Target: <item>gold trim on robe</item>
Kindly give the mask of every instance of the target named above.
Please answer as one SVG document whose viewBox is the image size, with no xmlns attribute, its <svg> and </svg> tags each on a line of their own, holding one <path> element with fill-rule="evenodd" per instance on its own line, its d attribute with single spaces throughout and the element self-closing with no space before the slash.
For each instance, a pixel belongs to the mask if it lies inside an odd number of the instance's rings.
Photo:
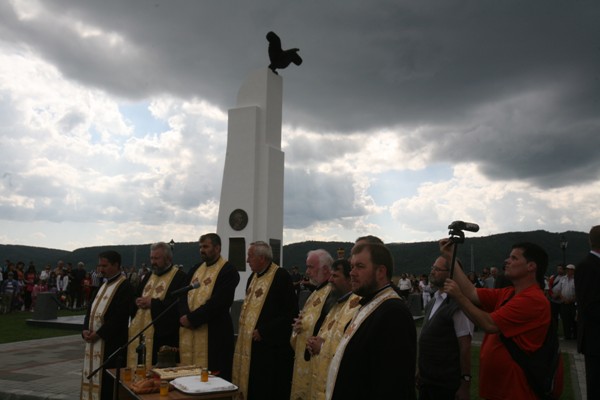
<svg viewBox="0 0 600 400">
<path fill-rule="evenodd" d="M 102 381 L 102 371 L 98 371 L 90 380 L 86 379 L 88 375 L 102 365 L 104 357 L 104 340 L 99 339 L 92 343 L 86 342 L 85 348 L 80 399 L 85 400 L 100 400 Z M 101 328 L 104 323 L 104 315 L 110 305 L 117 290 L 122 283 L 126 281 L 125 276 L 121 275 L 112 282 L 103 284 L 95 298 L 91 306 L 88 330 L 96 332 Z"/>
<path fill-rule="evenodd" d="M 178 270 L 178 266 L 172 266 L 170 270 L 164 274 L 159 276 L 153 272 L 143 289 L 142 297 L 150 297 L 153 299 L 164 300 L 169 287 Z M 136 335 L 147 325 L 152 321 L 152 315 L 151 308 L 146 309 L 138 309 L 135 316 L 131 322 L 129 329 L 129 340 Z M 152 325 L 144 332 L 146 351 L 146 369 L 152 368 L 152 358 L 154 334 L 154 326 Z M 133 368 L 137 367 L 137 357 L 136 348 L 139 344 L 139 341 L 134 341 L 128 347 L 127 366 Z M 178 312 L 174 308 L 172 312 Z"/>
<path fill-rule="evenodd" d="M 179 333 L 180 337 L 180 359 L 182 365 L 196 365 L 200 367 L 208 367 L 208 325 L 204 324 L 198 327 L 190 329 L 191 328 L 180 327 Z M 188 292 L 187 297 L 188 306 L 191 312 L 199 308 L 203 305 L 211 298 L 215 283 L 220 272 L 227 261 L 221 256 L 214 265 L 207 267 L 204 262 L 195 272 L 192 278 L 192 282 L 200 282 L 200 288 Z"/>
<path fill-rule="evenodd" d="M 335 304 L 326 317 L 319 331 L 318 336 L 324 339 L 322 346 L 319 353 L 311 357 L 312 369 L 312 376 L 310 396 L 310 400 L 325 400 L 325 391 L 329 366 L 341 340 L 344 333 L 345 328 L 360 308 L 359 302 L 361 297 L 352 293 L 349 298 L 344 302 Z"/>
<path fill-rule="evenodd" d="M 307 339 L 313 335 L 314 328 L 320 316 L 326 300 L 332 289 L 331 284 L 327 284 L 318 290 L 313 291 L 307 300 L 301 312 L 302 320 L 302 327 L 299 333 L 293 332 L 291 336 L 290 343 L 295 352 L 295 356 L 291 393 L 290 400 L 304 400 L 308 399 L 311 390 L 312 364 L 310 360 L 306 361 L 304 357 Z"/>
<path fill-rule="evenodd" d="M 326 388 L 326 399 L 330 400 L 332 397 L 339 368 L 342 359 L 347 345 L 360 326 L 383 302 L 391 299 L 400 298 L 398 294 L 394 291 L 392 287 L 387 287 L 380 292 L 367 304 L 361 307 L 344 333 L 340 342 L 337 350 L 331 362 L 328 373 Z"/>
<path fill-rule="evenodd" d="M 280 267 L 272 263 L 266 272 L 261 276 L 255 273 L 248 287 L 242 308 L 240 314 L 238 334 L 233 361 L 232 383 L 238 386 L 243 400 L 247 397 L 252 344 L 253 340 L 253 332 L 262 311 L 263 306 L 275 276 L 276 272 Z"/>
</svg>

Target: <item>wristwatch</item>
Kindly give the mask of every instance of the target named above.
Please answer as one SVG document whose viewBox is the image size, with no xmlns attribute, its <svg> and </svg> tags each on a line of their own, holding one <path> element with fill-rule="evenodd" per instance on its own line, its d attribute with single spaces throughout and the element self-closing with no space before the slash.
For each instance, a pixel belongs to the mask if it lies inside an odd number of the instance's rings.
<svg viewBox="0 0 600 400">
<path fill-rule="evenodd" d="M 470 376 L 472 375 L 465 374 L 461 376 L 461 379 L 465 381 L 466 382 L 471 382 L 472 377 Z"/>
</svg>

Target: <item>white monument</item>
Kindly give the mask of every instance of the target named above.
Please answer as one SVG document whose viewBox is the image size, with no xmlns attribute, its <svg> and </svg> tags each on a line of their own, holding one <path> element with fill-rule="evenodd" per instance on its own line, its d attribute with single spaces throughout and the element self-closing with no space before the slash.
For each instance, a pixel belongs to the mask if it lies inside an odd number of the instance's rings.
<svg viewBox="0 0 600 400">
<path fill-rule="evenodd" d="M 228 138 L 218 217 L 217 232 L 222 240 L 222 253 L 240 272 L 241 281 L 236 289 L 235 300 L 244 299 L 247 280 L 251 273 L 246 261 L 247 246 L 254 241 L 264 241 L 272 245 L 275 263 L 281 264 L 283 223 L 284 154 L 281 150 L 282 98 L 282 78 L 266 68 L 251 73 L 241 87 L 238 94 L 236 107 L 229 110 L 228 121 Z"/>
</svg>

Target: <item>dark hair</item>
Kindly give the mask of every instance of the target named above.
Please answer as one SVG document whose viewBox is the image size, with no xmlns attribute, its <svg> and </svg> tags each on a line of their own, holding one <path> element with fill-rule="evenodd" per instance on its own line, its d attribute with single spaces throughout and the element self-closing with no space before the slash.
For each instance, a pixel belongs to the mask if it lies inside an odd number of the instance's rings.
<svg viewBox="0 0 600 400">
<path fill-rule="evenodd" d="M 369 253 L 371 258 L 371 262 L 375 265 L 380 265 L 386 267 L 386 274 L 387 278 L 391 281 L 393 273 L 394 261 L 391 253 L 388 248 L 381 244 L 373 243 L 364 243 L 355 246 L 352 250 L 352 255 L 358 254 L 366 249 Z"/>
<path fill-rule="evenodd" d="M 209 239 L 213 246 L 217 246 L 221 247 L 221 239 L 219 235 L 215 233 L 208 233 L 200 236 L 199 241 L 200 242 L 202 242 Z"/>
<path fill-rule="evenodd" d="M 356 239 L 355 242 L 363 241 L 367 243 L 375 244 L 379 244 L 383 245 L 384 243 L 379 237 L 372 235 L 365 235 L 367 236 L 362 236 Z"/>
<path fill-rule="evenodd" d="M 351 266 L 350 262 L 346 259 L 339 259 L 334 261 L 331 267 L 332 272 L 333 271 L 341 271 L 346 278 L 349 278 L 350 274 Z"/>
<path fill-rule="evenodd" d="M 548 264 L 548 256 L 546 252 L 543 248 L 536 244 L 529 242 L 520 242 L 522 243 L 517 243 L 512 246 L 512 249 L 519 249 L 523 250 L 523 257 L 529 262 L 534 262 L 536 265 L 536 280 L 539 284 L 542 289 L 543 289 L 545 285 L 544 278 L 547 268 Z"/>
<path fill-rule="evenodd" d="M 117 252 L 112 250 L 108 250 L 108 251 L 101 252 L 98 256 L 98 258 L 104 258 L 108 260 L 110 264 L 117 264 L 120 269 L 121 265 L 121 255 Z"/>
</svg>

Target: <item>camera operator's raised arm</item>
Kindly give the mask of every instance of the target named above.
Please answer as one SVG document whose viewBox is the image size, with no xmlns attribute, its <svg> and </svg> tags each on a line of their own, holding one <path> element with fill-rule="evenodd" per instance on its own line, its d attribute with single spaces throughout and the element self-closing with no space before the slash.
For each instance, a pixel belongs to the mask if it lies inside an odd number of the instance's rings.
<svg viewBox="0 0 600 400">
<path fill-rule="evenodd" d="M 499 331 L 498 327 L 488 312 L 486 312 L 479 308 L 481 304 L 475 287 L 464 273 L 458 261 L 454 264 L 454 272 L 453 279 L 447 279 L 443 289 L 448 295 L 455 299 L 463 311 L 469 318 L 474 323 L 483 329 L 486 333 L 495 333 Z M 452 256 L 454 243 L 449 239 L 443 239 L 439 242 L 442 255 L 450 260 Z"/>
</svg>

